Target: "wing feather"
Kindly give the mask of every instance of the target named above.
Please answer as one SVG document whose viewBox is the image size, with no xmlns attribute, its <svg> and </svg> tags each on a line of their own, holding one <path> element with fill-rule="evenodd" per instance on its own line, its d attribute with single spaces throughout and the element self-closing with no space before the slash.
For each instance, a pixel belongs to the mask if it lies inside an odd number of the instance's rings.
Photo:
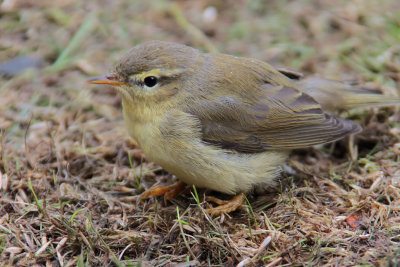
<svg viewBox="0 0 400 267">
<path fill-rule="evenodd" d="M 204 141 L 224 148 L 246 153 L 255 153 L 270 150 L 302 148 L 335 141 L 347 135 L 359 132 L 362 128 L 353 121 L 343 119 L 323 112 L 319 104 L 310 96 L 294 88 L 264 84 L 270 88 L 255 101 L 245 103 L 234 97 L 205 98 L 192 102 L 185 107 L 185 111 L 198 118 L 202 126 L 202 137 Z"/>
</svg>

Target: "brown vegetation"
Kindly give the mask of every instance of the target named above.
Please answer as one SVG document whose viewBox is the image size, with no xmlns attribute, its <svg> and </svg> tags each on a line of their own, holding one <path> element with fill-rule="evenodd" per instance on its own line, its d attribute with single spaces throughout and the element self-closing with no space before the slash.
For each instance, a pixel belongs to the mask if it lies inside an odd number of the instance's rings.
<svg viewBox="0 0 400 267">
<path fill-rule="evenodd" d="M 400 221 L 400 113 L 398 108 L 356 110 L 341 115 L 358 121 L 366 129 L 354 139 L 292 153 L 280 192 L 259 196 L 248 196 L 249 203 L 244 209 L 225 217 L 211 218 L 203 210 L 211 204 L 204 202 L 204 195 L 215 194 L 198 189 L 197 194 L 183 195 L 165 204 L 161 197 L 137 203 L 137 195 L 155 184 L 169 184 L 175 179 L 152 162 L 148 162 L 138 146 L 126 133 L 120 110 L 120 98 L 111 88 L 86 86 L 85 81 L 91 75 L 105 74 L 134 44 L 153 39 L 181 42 L 203 49 L 258 58 L 281 66 L 334 79 L 360 81 L 368 86 L 381 88 L 388 95 L 399 94 L 400 74 L 400 5 L 398 1 L 351 0 L 249 1 L 121 1 L 109 0 L 91 1 L 5 0 L 0 5 L 0 63 L 19 56 L 40 58 L 43 63 L 18 74 L 4 75 L 0 78 L 0 236 L 1 266 L 85 266 L 132 265 L 155 266 L 233 265 L 248 266 L 313 265 L 336 266 L 367 265 L 395 266 L 399 263 Z"/>
</svg>

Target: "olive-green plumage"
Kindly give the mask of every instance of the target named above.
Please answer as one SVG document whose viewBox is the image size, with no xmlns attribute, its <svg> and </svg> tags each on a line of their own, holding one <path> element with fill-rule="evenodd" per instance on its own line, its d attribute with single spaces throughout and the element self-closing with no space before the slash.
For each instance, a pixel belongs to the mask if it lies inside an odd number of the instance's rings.
<svg viewBox="0 0 400 267">
<path fill-rule="evenodd" d="M 278 70 L 266 63 L 254 59 L 244 58 L 221 54 L 208 54 L 181 44 L 153 41 L 136 46 L 122 58 L 115 68 L 115 72 L 103 79 L 96 78 L 92 83 L 104 83 L 114 85 L 122 95 L 124 115 L 130 135 L 137 140 L 147 156 L 186 183 L 227 193 L 247 192 L 256 186 L 271 187 L 275 185 L 274 179 L 277 175 L 290 150 L 335 141 L 347 135 L 359 132 L 362 128 L 353 121 L 343 119 L 326 113 L 327 110 L 349 108 L 368 105 L 399 104 L 399 99 L 389 98 L 364 89 L 356 89 L 338 82 L 315 78 L 305 79 L 282 70 Z"/>
</svg>

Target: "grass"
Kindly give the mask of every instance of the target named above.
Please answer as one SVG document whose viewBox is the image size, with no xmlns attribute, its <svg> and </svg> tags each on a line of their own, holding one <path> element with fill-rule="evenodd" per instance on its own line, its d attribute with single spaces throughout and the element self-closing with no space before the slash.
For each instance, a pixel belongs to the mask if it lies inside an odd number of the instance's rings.
<svg viewBox="0 0 400 267">
<path fill-rule="evenodd" d="M 40 68 L 27 70 L 14 77 L 0 76 L 0 266 L 175 266 L 207 265 L 216 266 L 309 266 L 395 266 L 399 263 L 400 224 L 400 123 L 399 108 L 356 110 L 341 114 L 362 124 L 365 130 L 353 140 L 354 151 L 350 154 L 348 141 L 343 140 L 333 145 L 294 151 L 288 163 L 294 174 L 287 174 L 279 191 L 247 196 L 247 207 L 227 216 L 211 217 L 203 211 L 211 205 L 203 200 L 205 196 L 214 193 L 194 188 L 192 194 L 182 195 L 166 203 L 159 197 L 140 202 L 137 196 L 155 184 L 171 184 L 175 178 L 147 159 L 134 140 L 130 139 L 124 127 L 118 94 L 108 87 L 88 87 L 85 82 L 89 76 L 104 74 L 134 45 L 152 39 L 181 42 L 206 50 L 217 49 L 222 52 L 256 58 L 303 72 L 339 80 L 355 80 L 369 87 L 375 87 L 390 95 L 400 94 L 400 5 L 395 1 L 340 1 L 310 0 L 288 1 L 174 1 L 173 5 L 160 0 L 130 2 L 109 0 L 76 2 L 38 0 L 33 4 L 22 1 L 5 1 L 0 4 L 0 62 L 22 55 L 39 57 L 46 63 Z M 203 13 L 211 5 L 217 12 L 215 17 Z"/>
</svg>

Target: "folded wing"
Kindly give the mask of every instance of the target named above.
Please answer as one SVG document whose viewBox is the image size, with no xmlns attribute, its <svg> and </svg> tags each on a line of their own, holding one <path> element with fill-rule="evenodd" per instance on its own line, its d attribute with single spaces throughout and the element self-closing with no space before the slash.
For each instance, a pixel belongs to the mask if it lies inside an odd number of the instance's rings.
<svg viewBox="0 0 400 267">
<path fill-rule="evenodd" d="M 241 98 L 227 96 L 204 98 L 189 103 L 183 110 L 198 118 L 201 123 L 202 137 L 204 141 L 224 148 L 246 153 L 255 153 L 268 150 L 291 149 L 301 148 L 331 142 L 342 138 L 347 135 L 361 131 L 361 127 L 353 121 L 347 120 L 324 113 L 318 103 L 310 96 L 294 88 L 273 85 L 265 83 L 260 90 L 261 94 L 255 99 L 238 100 Z"/>
</svg>

